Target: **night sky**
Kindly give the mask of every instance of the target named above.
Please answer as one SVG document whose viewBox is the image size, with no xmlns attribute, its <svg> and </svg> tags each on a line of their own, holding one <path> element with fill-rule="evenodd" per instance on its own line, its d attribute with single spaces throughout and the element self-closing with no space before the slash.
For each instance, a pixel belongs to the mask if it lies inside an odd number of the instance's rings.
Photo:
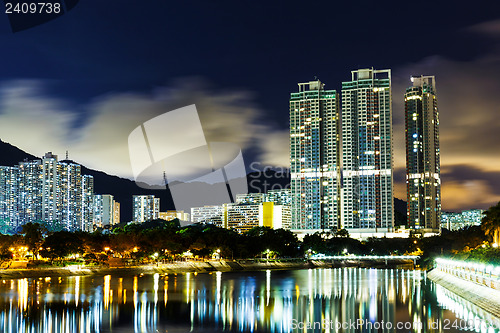
<svg viewBox="0 0 500 333">
<path fill-rule="evenodd" d="M 395 196 L 405 199 L 404 169 L 405 165 L 403 95 L 411 75 L 435 75 L 440 115 L 443 210 L 486 208 L 500 200 L 500 1 L 455 2 L 359 1 L 186 1 L 103 0 L 81 2 L 63 16 L 33 28 L 13 33 L 6 15 L 0 13 L 0 42 L 2 46 L 0 74 L 0 139 L 38 156 L 51 151 L 63 158 L 67 149 L 70 158 L 89 167 L 125 177 L 132 177 L 127 145 L 128 134 L 136 127 L 153 117 L 195 102 L 208 141 L 234 142 L 242 148 L 247 166 L 257 161 L 262 166 L 288 167 L 289 163 L 288 142 L 288 95 L 297 90 L 297 83 L 319 78 L 326 83 L 326 88 L 340 90 L 341 82 L 350 80 L 350 71 L 360 68 L 393 69 L 393 99 Z"/>
</svg>

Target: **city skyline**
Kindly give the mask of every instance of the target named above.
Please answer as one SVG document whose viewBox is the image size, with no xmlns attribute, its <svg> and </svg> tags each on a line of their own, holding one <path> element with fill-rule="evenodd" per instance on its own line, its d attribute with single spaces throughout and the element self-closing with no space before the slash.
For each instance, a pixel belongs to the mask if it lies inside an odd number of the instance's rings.
<svg viewBox="0 0 500 333">
<path fill-rule="evenodd" d="M 208 141 L 234 142 L 242 148 L 247 164 L 255 161 L 268 166 L 288 167 L 288 109 L 286 98 L 299 82 L 308 82 L 316 76 L 327 85 L 325 89 L 340 91 L 342 82 L 353 68 L 388 68 L 392 69 L 394 140 L 394 195 L 402 199 L 406 198 L 403 95 L 411 75 L 434 75 L 439 83 L 442 197 L 443 210 L 459 210 L 476 207 L 485 209 L 500 200 L 500 154 L 495 144 L 500 138 L 498 114 L 500 79 L 500 31 L 499 4 L 493 3 L 466 10 L 458 6 L 451 11 L 445 3 L 434 4 L 432 12 L 397 1 L 360 7 L 353 4 L 324 3 L 321 12 L 292 1 L 284 4 L 229 4 L 225 6 L 201 2 L 193 6 L 181 3 L 173 5 L 154 3 L 138 12 L 131 1 L 123 1 L 118 8 L 114 2 L 101 3 L 98 11 L 93 4 L 81 2 L 65 15 L 48 23 L 14 34 L 5 21 L 0 22 L 0 39 L 8 52 L 1 56 L 7 65 L 0 76 L 0 139 L 40 157 L 49 150 L 62 157 L 67 150 L 71 159 L 89 167 L 131 179 L 126 139 L 131 130 L 153 117 L 189 104 L 197 104 Z M 350 23 L 350 13 L 355 13 L 361 19 L 356 31 L 370 31 L 370 34 L 342 33 Z M 420 32 L 422 28 L 411 23 L 411 17 L 425 17 L 426 30 L 433 31 L 431 38 Z M 298 39 L 308 40 L 311 46 L 297 49 L 294 45 Z M 388 13 L 392 19 L 379 21 L 375 18 Z M 121 14 L 111 18 L 106 13 L 116 11 Z M 313 34 L 303 26 L 316 27 Z M 259 25 L 253 24 L 255 17 L 261 17 Z M 333 38 L 336 43 L 325 43 Z"/>
</svg>

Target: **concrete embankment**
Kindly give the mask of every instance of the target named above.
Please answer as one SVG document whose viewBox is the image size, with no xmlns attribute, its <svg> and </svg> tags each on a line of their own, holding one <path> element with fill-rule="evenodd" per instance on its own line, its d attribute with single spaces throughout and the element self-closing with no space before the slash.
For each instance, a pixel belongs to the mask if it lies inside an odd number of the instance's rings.
<svg viewBox="0 0 500 333">
<path fill-rule="evenodd" d="M 86 267 L 74 266 L 62 268 L 15 269 L 6 269 L 0 270 L 0 279 L 11 279 L 66 276 L 89 275 L 101 275 L 114 274 L 127 275 L 150 274 L 158 273 L 162 274 L 196 272 L 200 273 L 218 271 L 224 272 L 235 271 L 249 271 L 268 270 L 302 269 L 324 267 L 324 268 L 332 266 L 321 262 L 303 261 L 279 262 L 275 261 L 263 262 L 256 262 L 252 260 L 228 261 L 221 260 L 222 261 L 190 262 L 175 262 L 166 264 L 134 266 L 128 267 Z"/>
<path fill-rule="evenodd" d="M 218 271 L 224 272 L 235 271 L 283 270 L 298 269 L 321 268 L 348 267 L 396 268 L 413 268 L 413 263 L 410 261 L 397 261 L 390 263 L 384 263 L 384 261 L 376 261 L 364 262 L 353 260 L 343 260 L 339 261 L 323 260 L 308 260 L 295 259 L 291 260 L 273 260 L 267 261 L 245 260 L 240 260 L 228 261 L 222 260 L 175 262 L 165 264 L 133 266 L 99 267 L 84 267 L 76 266 L 61 268 L 4 269 L 0 269 L 0 279 L 10 279 L 65 276 L 88 275 L 101 275 L 114 274 L 127 275 L 150 274 L 158 273 L 162 274 L 194 272 L 200 273 Z"/>
<path fill-rule="evenodd" d="M 487 311 L 500 319 L 500 291 L 469 281 L 464 280 L 442 271 L 438 269 L 434 269 L 427 274 L 427 275 L 430 280 L 442 286 L 463 298 Z"/>
</svg>

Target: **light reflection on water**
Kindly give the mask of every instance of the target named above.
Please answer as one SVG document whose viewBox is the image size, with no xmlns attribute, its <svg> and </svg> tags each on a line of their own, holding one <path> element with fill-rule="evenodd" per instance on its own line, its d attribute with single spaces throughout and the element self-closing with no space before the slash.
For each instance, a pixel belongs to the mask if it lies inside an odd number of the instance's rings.
<svg viewBox="0 0 500 333">
<path fill-rule="evenodd" d="M 425 272 L 404 270 L 383 270 L 347 268 L 286 271 L 240 272 L 203 274 L 189 273 L 184 274 L 129 276 L 92 276 L 7 280 L 0 282 L 0 332 L 160 332 L 221 332 L 300 332 L 459 332 L 450 325 L 458 320 L 478 319 L 480 323 L 499 321 L 471 304 L 427 280 Z M 479 332 L 500 332 L 484 325 L 463 327 Z M 408 329 L 395 330 L 398 322 L 414 326 Z M 450 323 L 445 330 L 442 323 Z M 336 328 L 344 324 L 343 330 Z"/>
</svg>

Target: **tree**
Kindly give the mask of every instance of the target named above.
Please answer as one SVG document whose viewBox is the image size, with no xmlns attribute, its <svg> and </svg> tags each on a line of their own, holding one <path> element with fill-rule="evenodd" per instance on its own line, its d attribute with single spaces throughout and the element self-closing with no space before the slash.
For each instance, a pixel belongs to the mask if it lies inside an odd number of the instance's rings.
<svg viewBox="0 0 500 333">
<path fill-rule="evenodd" d="M 335 233 L 335 237 L 349 237 L 349 233 L 347 229 L 338 229 Z"/>
<path fill-rule="evenodd" d="M 299 242 L 296 235 L 295 235 L 290 231 L 282 229 L 272 229 L 268 227 L 254 227 L 244 234 L 243 236 L 246 241 L 247 249 L 250 254 L 254 256 L 258 256 L 265 252 L 269 253 L 270 251 L 275 252 L 276 255 L 280 257 L 293 257 L 299 255 Z"/>
<path fill-rule="evenodd" d="M 44 242 L 44 249 L 40 252 L 44 257 L 48 257 L 52 259 L 59 258 L 63 258 L 69 255 L 74 254 L 81 254 L 84 252 L 84 248 L 82 239 L 79 234 L 67 231 L 60 231 L 54 233 L 46 238 Z"/>
<path fill-rule="evenodd" d="M 320 232 L 316 232 L 313 234 L 308 234 L 304 236 L 302 244 L 302 249 L 304 253 L 309 253 L 309 250 L 313 252 L 319 253 L 326 254 L 327 250 L 326 246 L 326 242 L 324 238 Z"/>
<path fill-rule="evenodd" d="M 484 216 L 482 220 L 481 228 L 485 233 L 487 235 L 492 236 L 493 243 L 500 245 L 500 202 L 496 205 L 491 207 L 486 211 L 484 212 Z"/>
<path fill-rule="evenodd" d="M 30 223 L 23 224 L 21 232 L 24 236 L 24 241 L 30 251 L 33 253 L 34 257 L 38 256 L 38 251 L 43 241 L 43 236 L 47 231 L 45 227 L 41 224 L 37 223 Z"/>
</svg>

